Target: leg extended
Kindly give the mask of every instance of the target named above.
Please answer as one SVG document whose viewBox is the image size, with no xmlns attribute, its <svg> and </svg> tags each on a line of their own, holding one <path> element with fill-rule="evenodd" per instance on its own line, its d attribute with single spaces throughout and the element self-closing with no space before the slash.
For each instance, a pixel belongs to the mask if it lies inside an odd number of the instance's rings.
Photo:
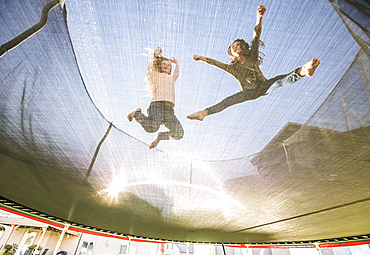
<svg viewBox="0 0 370 255">
<path fill-rule="evenodd" d="M 229 107 L 233 105 L 241 103 L 246 101 L 253 100 L 257 98 L 263 94 L 259 94 L 259 90 L 255 89 L 256 90 L 244 90 L 234 94 L 226 98 L 220 102 L 202 111 L 197 112 L 187 116 L 188 119 L 197 120 L 198 120 L 202 121 L 206 116 L 220 112 Z"/>
</svg>

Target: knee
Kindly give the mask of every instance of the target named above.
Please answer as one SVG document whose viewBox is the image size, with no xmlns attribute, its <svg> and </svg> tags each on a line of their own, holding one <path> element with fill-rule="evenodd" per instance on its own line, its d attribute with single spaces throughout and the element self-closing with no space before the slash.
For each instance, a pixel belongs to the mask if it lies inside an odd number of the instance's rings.
<svg viewBox="0 0 370 255">
<path fill-rule="evenodd" d="M 154 133 L 159 130 L 160 125 L 156 123 L 151 123 L 151 124 L 144 127 L 145 131 L 149 133 Z"/>
<path fill-rule="evenodd" d="M 184 131 L 182 128 L 178 130 L 173 134 L 172 138 L 173 136 L 173 139 L 178 140 L 182 139 L 184 135 Z"/>
</svg>

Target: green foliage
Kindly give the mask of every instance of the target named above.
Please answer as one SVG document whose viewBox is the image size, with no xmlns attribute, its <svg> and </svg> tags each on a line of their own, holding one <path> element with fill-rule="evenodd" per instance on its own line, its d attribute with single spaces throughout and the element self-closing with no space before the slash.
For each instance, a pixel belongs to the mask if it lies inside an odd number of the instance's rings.
<svg viewBox="0 0 370 255">
<path fill-rule="evenodd" d="M 5 245 L 4 251 L 5 249 L 5 251 L 3 255 L 13 255 L 16 251 L 18 247 L 18 244 L 14 243 L 11 245 L 9 244 Z"/>
<path fill-rule="evenodd" d="M 34 247 L 34 249 L 37 245 L 38 244 L 34 244 L 29 247 Z M 42 248 L 40 245 L 37 250 L 40 251 Z"/>
</svg>

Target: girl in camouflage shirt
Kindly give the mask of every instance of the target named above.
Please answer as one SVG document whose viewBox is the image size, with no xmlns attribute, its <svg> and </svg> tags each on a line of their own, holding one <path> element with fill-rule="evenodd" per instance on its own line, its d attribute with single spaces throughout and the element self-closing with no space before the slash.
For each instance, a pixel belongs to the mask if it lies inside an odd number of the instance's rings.
<svg viewBox="0 0 370 255">
<path fill-rule="evenodd" d="M 203 61 L 209 64 L 217 67 L 227 72 L 235 77 L 239 82 L 243 90 L 226 98 L 217 104 L 206 109 L 187 116 L 188 118 L 202 121 L 206 116 L 217 113 L 233 105 L 258 98 L 258 97 L 263 96 L 282 86 L 294 83 L 304 76 L 312 76 L 320 62 L 321 61 L 315 58 L 308 62 L 306 64 L 290 73 L 277 76 L 271 79 L 266 79 L 262 73 L 259 67 L 261 60 L 259 56 L 259 48 L 262 25 L 262 18 L 267 8 L 263 5 L 259 5 L 257 11 L 257 22 L 254 31 L 251 47 L 242 39 L 238 39 L 233 42 L 228 49 L 228 53 L 231 57 L 230 64 L 225 64 L 213 59 L 198 55 L 194 55 L 193 58 L 196 61 Z"/>
</svg>

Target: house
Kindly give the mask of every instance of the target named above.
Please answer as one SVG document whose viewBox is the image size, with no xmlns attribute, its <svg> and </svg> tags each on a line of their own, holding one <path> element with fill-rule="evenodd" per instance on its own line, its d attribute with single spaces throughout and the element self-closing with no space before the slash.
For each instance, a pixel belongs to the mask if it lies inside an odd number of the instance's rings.
<svg viewBox="0 0 370 255">
<path fill-rule="evenodd" d="M 15 255 L 31 255 L 32 250 L 39 248 L 34 254 L 51 255 L 58 253 L 58 255 L 163 255 L 250 255 L 315 255 L 319 254 L 316 248 L 273 248 L 267 247 L 253 248 L 247 249 L 247 246 L 231 247 L 233 246 L 207 245 L 179 244 L 171 243 L 162 243 L 139 241 L 133 241 L 131 242 L 126 239 L 115 236 L 105 236 L 66 230 L 37 221 L 0 210 L 0 255 L 3 255 L 5 244 L 11 245 L 16 243 L 17 247 Z M 320 251 L 322 255 L 348 255 L 369 254 L 370 250 L 369 244 L 362 244 L 364 245 L 321 248 Z"/>
<path fill-rule="evenodd" d="M 17 249 L 15 255 L 25 255 L 27 251 L 39 247 L 38 251 L 34 254 L 53 255 L 55 250 L 60 251 L 65 251 L 69 255 L 73 254 L 88 255 L 96 254 L 113 255 L 121 255 L 126 254 L 130 255 L 143 254 L 152 255 L 159 254 L 159 250 L 160 244 L 146 242 L 134 243 L 124 239 L 101 236 L 67 230 L 62 238 L 63 229 L 24 217 L 0 210 L 0 244 L 1 254 L 4 253 L 5 244 L 17 244 Z"/>
</svg>

